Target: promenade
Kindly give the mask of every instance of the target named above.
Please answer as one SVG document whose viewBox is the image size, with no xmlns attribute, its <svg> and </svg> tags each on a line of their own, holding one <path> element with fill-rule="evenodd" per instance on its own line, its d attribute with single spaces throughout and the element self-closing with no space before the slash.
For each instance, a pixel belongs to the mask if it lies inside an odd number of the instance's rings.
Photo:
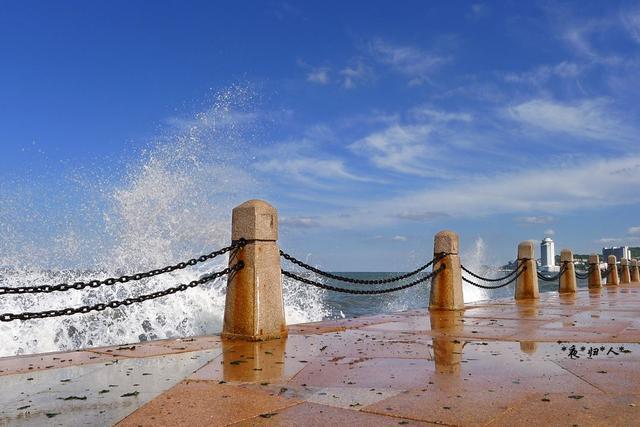
<svg viewBox="0 0 640 427">
<path fill-rule="evenodd" d="M 259 343 L 223 340 L 217 336 L 150 342 L 72 352 L 0 359 L 0 425 L 113 425 L 129 426 L 186 425 L 430 425 L 434 424 L 507 426 L 554 425 L 638 425 L 640 417 L 640 283 L 591 290 L 581 289 L 571 294 L 543 293 L 538 301 L 499 300 L 466 305 L 464 311 L 429 311 L 425 309 L 387 315 L 288 326 L 288 337 Z"/>
</svg>

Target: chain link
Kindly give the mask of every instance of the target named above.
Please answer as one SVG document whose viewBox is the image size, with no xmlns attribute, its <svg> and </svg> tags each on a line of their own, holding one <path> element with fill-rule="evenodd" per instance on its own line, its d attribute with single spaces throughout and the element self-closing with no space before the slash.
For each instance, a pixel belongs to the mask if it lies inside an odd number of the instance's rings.
<svg viewBox="0 0 640 427">
<path fill-rule="evenodd" d="M 323 271 L 303 262 L 292 256 L 280 250 L 280 256 L 298 266 L 324 277 L 335 280 L 353 284 L 378 285 L 391 283 L 403 280 L 411 277 L 423 271 L 433 264 L 446 256 L 448 254 L 440 254 L 435 257 L 431 261 L 411 272 L 395 277 L 384 279 L 371 279 L 373 280 L 356 279 L 337 275 Z"/>
<path fill-rule="evenodd" d="M 503 278 L 502 280 L 511 276 L 517 272 L 517 274 L 513 278 L 506 282 L 499 285 L 482 285 L 478 283 L 472 281 L 462 276 L 463 281 L 472 285 L 479 288 L 486 289 L 498 289 L 507 286 L 512 283 L 516 281 L 527 268 L 523 263 L 522 268 L 513 270 L 513 272 Z M 494 279 L 490 281 L 495 281 Z M 464 270 L 469 272 L 466 269 Z M 476 277 L 480 278 L 477 275 Z"/>
<path fill-rule="evenodd" d="M 282 270 L 282 274 L 285 276 L 303 283 L 311 285 L 322 289 L 345 293 L 363 295 L 373 295 L 389 293 L 409 288 L 426 281 L 437 275 L 441 271 L 445 269 L 444 263 L 440 268 L 424 276 L 404 285 L 392 288 L 376 290 L 369 290 L 349 289 L 336 287 L 304 278 L 286 270 Z"/>
<path fill-rule="evenodd" d="M 245 246 L 248 242 L 244 239 L 240 239 L 235 241 L 229 246 L 195 258 L 159 269 L 151 270 L 147 272 L 137 273 L 130 275 L 126 275 L 116 278 L 110 278 L 102 280 L 92 280 L 88 282 L 77 282 L 70 284 L 46 285 L 26 287 L 0 287 L 0 295 L 15 294 L 50 293 L 57 291 L 66 291 L 70 289 L 79 290 L 86 288 L 96 288 L 104 285 L 111 286 L 117 283 L 126 283 L 130 281 L 137 281 L 146 278 L 154 277 L 163 274 L 186 268 L 212 259 L 238 248 Z"/>
<path fill-rule="evenodd" d="M 0 321 L 5 322 L 9 322 L 15 320 L 23 320 L 38 319 L 72 315 L 82 313 L 88 313 L 94 311 L 102 311 L 108 308 L 114 309 L 123 306 L 128 306 L 135 303 L 139 303 L 183 291 L 214 280 L 225 275 L 241 270 L 244 266 L 244 262 L 240 261 L 232 267 L 228 267 L 223 270 L 204 276 L 187 284 L 182 284 L 156 292 L 118 301 L 111 301 L 107 303 L 99 303 L 91 306 L 87 305 L 79 307 L 56 310 L 49 310 L 38 312 L 25 312 L 17 314 L 11 313 L 0 314 Z"/>
<path fill-rule="evenodd" d="M 507 279 L 518 272 L 518 268 L 515 269 L 507 275 L 500 278 L 486 278 L 478 275 L 469 270 L 463 265 L 461 265 L 462 270 L 464 271 L 475 278 L 483 281 L 492 282 L 499 282 L 503 280 Z"/>
<path fill-rule="evenodd" d="M 558 274 L 553 276 L 546 276 L 539 272 L 537 272 L 537 274 L 538 278 L 544 281 L 555 281 L 559 279 L 564 273 L 566 270 L 566 265 L 563 265 L 560 270 Z"/>
</svg>

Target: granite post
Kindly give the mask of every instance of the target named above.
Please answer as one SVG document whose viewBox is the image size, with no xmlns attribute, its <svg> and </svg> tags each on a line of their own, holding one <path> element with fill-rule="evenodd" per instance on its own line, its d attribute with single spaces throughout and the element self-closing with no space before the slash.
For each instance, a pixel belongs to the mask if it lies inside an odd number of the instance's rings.
<svg viewBox="0 0 640 427">
<path fill-rule="evenodd" d="M 535 299 L 539 298 L 539 289 L 537 273 L 537 265 L 535 257 L 535 241 L 523 241 L 518 245 L 517 264 L 517 268 L 527 268 L 518 278 L 516 282 L 515 293 L 515 300 L 530 299 Z"/>
<path fill-rule="evenodd" d="M 632 259 L 631 262 L 631 281 L 635 283 L 636 283 L 640 282 L 640 270 L 639 263 L 637 259 Z"/>
<path fill-rule="evenodd" d="M 608 266 L 607 285 L 615 286 L 619 285 L 619 279 L 616 261 L 617 260 L 615 255 L 609 255 L 607 260 Z"/>
<path fill-rule="evenodd" d="M 591 254 L 588 260 L 589 266 L 588 287 L 591 289 L 602 288 L 602 278 L 600 268 L 600 260 L 598 254 Z"/>
<path fill-rule="evenodd" d="M 258 200 L 250 200 L 234 208 L 232 214 L 232 240 L 246 239 L 248 244 L 236 250 L 229 256 L 229 265 L 233 266 L 239 261 L 244 261 L 244 268 L 228 277 L 227 290 L 222 337 L 252 341 L 263 341 L 287 336 L 283 299 L 279 249 L 277 244 L 278 232 L 278 219 L 276 209 L 264 201 Z"/>
<path fill-rule="evenodd" d="M 620 279 L 621 284 L 627 284 L 631 283 L 631 277 L 629 267 L 629 260 L 625 258 L 624 258 L 622 259 L 621 260 L 621 281 Z"/>
<path fill-rule="evenodd" d="M 560 261 L 564 269 L 564 273 L 560 275 L 559 282 L 559 293 L 575 293 L 577 288 L 575 271 L 574 260 L 573 255 L 571 250 L 567 249 L 562 249 L 560 257 Z"/>
<path fill-rule="evenodd" d="M 460 310 L 464 309 L 464 303 L 462 289 L 462 278 L 459 254 L 459 236 L 454 232 L 445 230 L 436 234 L 434 241 L 434 257 L 444 256 L 434 264 L 433 269 L 436 272 L 442 265 L 445 269 L 436 274 L 432 281 L 429 306 L 429 310 Z"/>
</svg>

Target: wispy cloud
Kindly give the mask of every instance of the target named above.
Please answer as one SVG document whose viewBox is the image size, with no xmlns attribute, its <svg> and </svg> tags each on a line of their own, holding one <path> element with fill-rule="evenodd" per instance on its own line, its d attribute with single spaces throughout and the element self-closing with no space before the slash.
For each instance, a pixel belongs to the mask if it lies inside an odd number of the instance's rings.
<svg viewBox="0 0 640 427">
<path fill-rule="evenodd" d="M 369 182 L 367 178 L 358 176 L 348 171 L 342 159 L 324 159 L 312 157 L 297 157 L 288 159 L 273 159 L 263 162 L 257 163 L 256 168 L 261 171 L 266 172 L 275 173 L 311 186 L 320 187 L 326 186 L 330 183 L 342 180 L 348 180 L 364 182 Z"/>
<path fill-rule="evenodd" d="M 329 73 L 330 69 L 327 67 L 320 67 L 322 68 L 317 68 L 310 71 L 307 75 L 307 81 L 323 85 L 330 83 Z"/>
<path fill-rule="evenodd" d="M 381 39 L 375 39 L 370 44 L 370 51 L 374 58 L 381 63 L 389 66 L 393 69 L 409 78 L 408 85 L 420 85 L 430 81 L 432 75 L 443 65 L 450 61 L 450 57 L 424 51 L 415 47 L 394 45 Z"/>
<path fill-rule="evenodd" d="M 422 175 L 430 174 L 428 169 L 424 167 L 421 160 L 433 154 L 427 143 L 427 139 L 432 130 L 430 125 L 411 125 L 405 126 L 396 124 L 380 132 L 376 132 L 359 140 L 350 146 L 353 151 L 359 154 L 368 156 L 372 163 L 380 168 L 407 174 Z"/>
<path fill-rule="evenodd" d="M 621 20 L 625 28 L 629 35 L 636 43 L 640 43 L 640 7 L 636 7 L 635 9 L 625 10 L 621 12 Z"/>
<path fill-rule="evenodd" d="M 628 228 L 627 232 L 632 235 L 640 235 L 640 226 L 633 226 Z"/>
<path fill-rule="evenodd" d="M 473 3 L 470 7 L 466 17 L 472 19 L 479 19 L 489 15 L 490 13 L 490 9 L 488 5 L 484 3 Z"/>
<path fill-rule="evenodd" d="M 578 77 L 585 69 L 585 65 L 567 61 L 563 61 L 554 65 L 544 65 L 536 67 L 532 70 L 520 73 L 510 72 L 505 75 L 505 81 L 513 83 L 521 83 L 539 86 L 545 84 L 553 77 L 565 79 Z"/>
<path fill-rule="evenodd" d="M 419 107 L 411 110 L 408 115 L 410 123 L 401 123 L 397 122 L 381 130 L 374 132 L 350 145 L 349 148 L 358 155 L 365 156 L 378 168 L 404 174 L 420 176 L 436 176 L 440 178 L 446 178 L 450 175 L 446 171 L 442 162 L 426 162 L 426 160 L 434 159 L 448 148 L 446 144 L 432 139 L 432 134 L 445 128 L 449 122 L 471 122 L 474 118 L 469 114 L 437 110 L 430 107 Z"/>
<path fill-rule="evenodd" d="M 361 58 L 354 60 L 352 64 L 340 70 L 340 74 L 342 77 L 342 86 L 347 89 L 352 89 L 364 82 L 373 78 L 373 72 L 371 67 L 367 66 Z"/>
<path fill-rule="evenodd" d="M 636 203 L 640 202 L 640 195 L 635 197 L 627 192 L 629 187 L 640 185 L 640 156 L 632 156 L 627 158 L 584 162 L 558 167 L 537 168 L 520 172 L 496 175 L 488 178 L 467 179 L 463 182 L 428 190 L 411 192 L 403 196 L 368 205 L 367 208 L 378 213 L 377 221 L 385 221 L 398 216 L 398 212 L 402 212 L 404 216 L 418 215 L 425 212 L 425 206 L 437 206 L 438 212 L 455 217 L 480 217 L 493 214 L 537 212 L 547 212 L 554 215 L 577 210 L 603 208 Z M 625 173 L 618 173 L 624 169 Z"/>
<path fill-rule="evenodd" d="M 523 216 L 515 218 L 516 222 L 523 224 L 529 225 L 548 224 L 554 221 L 553 217 L 549 215 L 543 216 Z"/>
<path fill-rule="evenodd" d="M 609 108 L 610 102 L 600 98 L 583 100 L 579 102 L 569 103 L 564 103 L 546 99 L 534 99 L 515 106 L 508 109 L 509 116 L 513 119 L 529 126 L 551 132 L 568 134 L 575 137 L 586 138 L 594 140 L 625 141 L 630 140 L 630 130 L 617 117 L 612 114 Z"/>
<path fill-rule="evenodd" d="M 283 217 L 279 219 L 279 225 L 285 228 L 300 228 L 305 229 L 317 227 L 321 225 L 320 221 L 315 217 L 298 216 L 300 217 Z"/>
</svg>

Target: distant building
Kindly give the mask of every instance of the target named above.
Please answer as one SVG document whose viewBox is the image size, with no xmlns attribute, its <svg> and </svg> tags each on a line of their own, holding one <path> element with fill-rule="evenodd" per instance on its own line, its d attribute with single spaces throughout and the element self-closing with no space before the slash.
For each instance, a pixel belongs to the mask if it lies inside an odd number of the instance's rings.
<svg viewBox="0 0 640 427">
<path fill-rule="evenodd" d="M 547 237 L 542 240 L 540 247 L 541 247 L 541 258 L 540 271 L 547 272 L 552 272 L 559 271 L 559 266 L 555 266 L 555 249 L 553 240 Z"/>
<path fill-rule="evenodd" d="M 631 254 L 630 250 L 628 246 L 622 246 L 618 247 L 611 247 L 602 249 L 602 259 L 605 263 L 609 255 L 615 255 L 618 263 L 622 258 L 631 259 Z"/>
</svg>

